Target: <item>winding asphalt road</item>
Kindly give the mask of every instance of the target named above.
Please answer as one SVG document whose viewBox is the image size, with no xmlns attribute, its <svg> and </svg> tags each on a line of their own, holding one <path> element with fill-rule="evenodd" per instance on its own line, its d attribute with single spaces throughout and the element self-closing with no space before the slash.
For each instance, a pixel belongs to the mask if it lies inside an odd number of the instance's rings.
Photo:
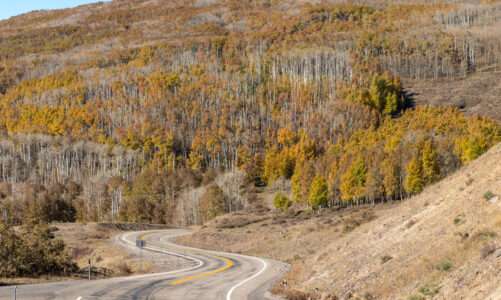
<svg viewBox="0 0 501 300">
<path fill-rule="evenodd" d="M 184 261 L 182 269 L 159 273 L 90 281 L 80 280 L 34 285 L 19 286 L 17 290 L 17 300 L 46 300 L 53 299 L 72 300 L 121 299 L 204 300 L 220 299 L 225 300 L 256 300 L 271 299 L 268 291 L 271 287 L 287 270 L 289 266 L 276 261 L 235 254 L 210 251 L 180 246 L 173 243 L 173 238 L 190 233 L 184 230 L 164 230 L 160 231 L 133 232 L 121 235 L 118 240 L 132 251 L 137 251 L 135 244 L 136 239 L 142 239 L 147 242 L 143 252 L 146 260 L 150 256 L 157 261 L 159 256 L 164 256 L 171 259 L 175 256 Z M 13 287 L 1 287 L 0 292 L 0 300 L 13 300 Z"/>
</svg>

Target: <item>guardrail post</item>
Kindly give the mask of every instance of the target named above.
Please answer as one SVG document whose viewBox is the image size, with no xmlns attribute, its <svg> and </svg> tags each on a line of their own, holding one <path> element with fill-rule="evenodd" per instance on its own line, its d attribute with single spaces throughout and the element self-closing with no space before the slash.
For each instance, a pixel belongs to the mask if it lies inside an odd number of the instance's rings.
<svg viewBox="0 0 501 300">
<path fill-rule="evenodd" d="M 143 249 L 146 245 L 146 241 L 142 239 L 136 239 L 136 247 L 138 247 L 140 252 L 139 257 L 140 255 L 139 262 L 139 272 L 142 273 L 143 271 Z"/>
<path fill-rule="evenodd" d="M 88 270 L 88 279 L 90 282 L 91 278 L 91 270 L 92 266 L 91 264 L 91 260 L 89 257 L 88 263 L 88 267 L 89 265 Z"/>
</svg>

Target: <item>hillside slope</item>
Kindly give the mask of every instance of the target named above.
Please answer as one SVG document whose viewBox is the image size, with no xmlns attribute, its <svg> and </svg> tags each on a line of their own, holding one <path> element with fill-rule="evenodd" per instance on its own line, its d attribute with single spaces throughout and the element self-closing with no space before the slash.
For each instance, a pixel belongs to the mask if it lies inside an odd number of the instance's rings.
<svg viewBox="0 0 501 300">
<path fill-rule="evenodd" d="M 0 210 L 4 222 L 15 225 L 35 222 L 132 222 L 199 225 L 218 215 L 261 205 L 254 190 L 282 182 L 290 183 L 290 190 L 283 190 L 297 206 L 346 206 L 400 199 L 414 194 L 479 156 L 501 140 L 498 72 L 501 59 L 501 1 L 493 1 L 370 1 L 236 0 L 119 0 L 62 10 L 34 12 L 0 21 Z"/>
<path fill-rule="evenodd" d="M 330 293 L 342 299 L 353 297 L 360 299 L 458 299 L 501 299 L 499 284 L 501 280 L 501 200 L 497 195 L 501 195 L 501 145 L 498 145 L 480 158 L 449 177 L 428 188 L 421 194 L 401 203 L 384 205 L 379 207 L 342 210 L 338 212 L 324 212 L 320 215 L 306 218 L 271 215 L 267 216 L 235 215 L 218 219 L 183 242 L 206 247 L 215 247 L 240 252 L 267 255 L 293 263 L 293 270 L 289 275 L 289 282 L 293 288 L 308 291 L 319 291 L 317 295 Z"/>
</svg>

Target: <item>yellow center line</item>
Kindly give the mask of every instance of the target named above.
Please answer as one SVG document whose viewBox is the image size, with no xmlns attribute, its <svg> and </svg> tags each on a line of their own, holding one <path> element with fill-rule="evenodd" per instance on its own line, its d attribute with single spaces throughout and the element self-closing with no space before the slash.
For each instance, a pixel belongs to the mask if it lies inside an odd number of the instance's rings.
<svg viewBox="0 0 501 300">
<path fill-rule="evenodd" d="M 224 262 L 225 264 L 223 267 L 213 270 L 205 272 L 187 276 L 182 277 L 174 280 L 170 282 L 170 285 L 178 285 L 203 278 L 209 277 L 214 275 L 225 271 L 233 267 L 235 263 L 231 260 L 227 258 L 216 256 L 212 256 L 215 258 L 220 260 Z M 145 236 L 150 234 L 152 233 L 144 233 L 137 236 L 138 241 L 139 240 L 143 240 Z"/>
<path fill-rule="evenodd" d="M 144 238 L 147 234 L 148 235 L 152 233 L 144 233 L 139 235 L 138 235 L 136 239 L 139 240 L 144 240 Z"/>
<path fill-rule="evenodd" d="M 223 267 L 210 271 L 197 274 L 183 277 L 177 279 L 170 282 L 170 285 L 178 285 L 191 281 L 197 280 L 203 278 L 209 277 L 214 275 L 225 271 L 233 267 L 234 266 L 234 262 L 232 260 L 222 257 L 215 256 L 213 257 L 222 260 L 225 264 Z"/>
</svg>

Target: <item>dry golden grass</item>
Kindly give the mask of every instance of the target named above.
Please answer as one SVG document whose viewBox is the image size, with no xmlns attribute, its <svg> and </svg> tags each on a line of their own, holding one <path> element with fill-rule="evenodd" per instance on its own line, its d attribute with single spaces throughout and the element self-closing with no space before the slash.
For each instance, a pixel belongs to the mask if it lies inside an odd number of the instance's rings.
<svg viewBox="0 0 501 300">
<path fill-rule="evenodd" d="M 110 276 L 120 276 L 138 273 L 149 273 L 157 270 L 152 262 L 144 260 L 141 264 L 138 257 L 129 252 L 123 247 L 113 240 L 114 237 L 128 230 L 138 230 L 149 229 L 133 225 L 117 225 L 89 223 L 87 224 L 58 224 L 54 225 L 59 229 L 56 233 L 57 237 L 62 239 L 66 244 L 69 252 L 79 267 L 83 268 L 87 267 L 90 258 L 94 267 L 110 272 Z"/>
<path fill-rule="evenodd" d="M 56 238 L 63 240 L 66 245 L 66 249 L 68 253 L 81 269 L 88 267 L 88 260 L 91 259 L 94 270 L 98 270 L 96 277 L 128 275 L 139 271 L 137 259 L 111 239 L 123 231 L 115 226 L 102 225 L 93 223 L 85 224 L 52 224 L 51 226 L 57 228 L 55 232 Z M 11 285 L 43 283 L 64 280 L 68 280 L 68 277 L 46 275 L 34 278 L 0 278 L 0 285 L 4 284 Z M 85 271 L 80 273 L 68 274 L 72 279 L 76 279 L 86 275 Z M 146 263 L 142 271 L 147 272 L 153 268 Z"/>
<path fill-rule="evenodd" d="M 462 79 L 449 80 L 445 79 L 439 80 L 423 80 L 419 81 L 409 80 L 405 81 L 405 84 L 412 93 L 415 93 L 414 99 L 418 105 L 428 104 L 433 105 L 449 105 L 459 107 L 469 114 L 473 114 L 487 116 L 501 122 L 501 115 L 499 112 L 501 108 L 501 82 L 499 78 L 501 71 L 501 65 L 495 65 L 485 71 L 481 71 L 470 75 Z"/>
<path fill-rule="evenodd" d="M 97 224 L 90 223 L 88 224 L 58 224 L 55 226 L 59 229 L 56 233 L 57 237 L 65 241 L 69 252 L 80 268 L 88 266 L 88 260 L 91 259 L 94 266 L 111 270 L 118 271 L 120 270 L 116 267 L 128 257 L 128 253 L 122 248 L 111 241 L 112 237 L 120 233 L 120 230 L 105 227 Z"/>
<path fill-rule="evenodd" d="M 191 237 L 182 238 L 182 242 L 201 247 L 240 252 L 273 258 L 291 263 L 292 268 L 287 278 L 291 287 L 307 292 L 318 291 L 343 298 L 348 296 L 369 297 L 376 299 L 407 299 L 412 295 L 440 299 L 500 299 L 501 265 L 501 201 L 487 201 L 483 196 L 488 190 L 496 196 L 501 194 L 501 145 L 498 145 L 481 158 L 442 181 L 426 189 L 422 194 L 403 202 L 374 207 L 328 212 L 303 218 L 270 215 L 265 220 L 237 228 L 217 228 L 211 224 Z"/>
</svg>

